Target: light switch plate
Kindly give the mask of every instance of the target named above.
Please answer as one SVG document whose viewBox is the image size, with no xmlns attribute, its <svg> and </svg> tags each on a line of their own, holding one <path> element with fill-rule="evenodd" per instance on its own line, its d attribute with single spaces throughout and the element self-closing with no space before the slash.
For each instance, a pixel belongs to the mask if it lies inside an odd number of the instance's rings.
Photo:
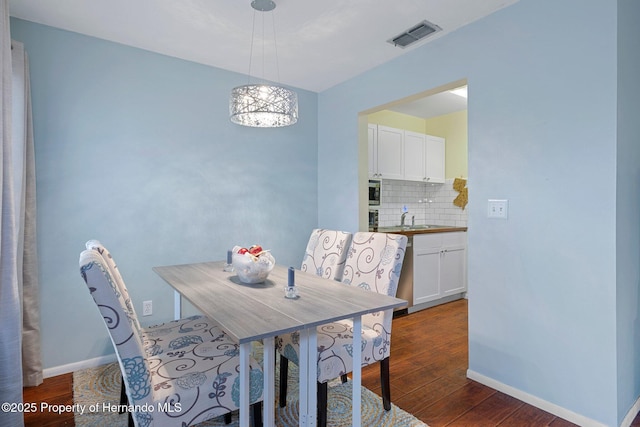
<svg viewBox="0 0 640 427">
<path fill-rule="evenodd" d="M 500 199 L 488 199 L 488 218 L 507 219 L 508 217 L 508 200 Z"/>
</svg>

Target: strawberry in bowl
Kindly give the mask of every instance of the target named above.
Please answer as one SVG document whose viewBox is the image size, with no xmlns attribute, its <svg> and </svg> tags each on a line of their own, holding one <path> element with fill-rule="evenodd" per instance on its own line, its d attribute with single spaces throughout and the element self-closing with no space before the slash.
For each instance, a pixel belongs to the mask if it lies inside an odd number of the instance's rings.
<svg viewBox="0 0 640 427">
<path fill-rule="evenodd" d="M 275 260 L 269 250 L 265 250 L 259 245 L 254 245 L 248 248 L 235 246 L 232 251 L 232 262 L 234 270 L 242 283 L 249 284 L 263 283 L 275 266 Z"/>
</svg>

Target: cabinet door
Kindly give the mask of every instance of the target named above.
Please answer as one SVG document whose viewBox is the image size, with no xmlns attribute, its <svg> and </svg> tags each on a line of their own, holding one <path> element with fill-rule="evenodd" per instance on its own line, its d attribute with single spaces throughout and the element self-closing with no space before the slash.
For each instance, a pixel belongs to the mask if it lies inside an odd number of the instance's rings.
<svg viewBox="0 0 640 427">
<path fill-rule="evenodd" d="M 440 298 L 440 260 L 441 254 L 439 249 L 435 248 L 430 248 L 419 250 L 414 247 L 413 284 L 413 304 L 415 305 L 432 301 Z"/>
<path fill-rule="evenodd" d="M 425 169 L 426 181 L 430 183 L 445 183 L 445 139 L 440 137 L 426 135 Z"/>
<path fill-rule="evenodd" d="M 377 142 L 377 125 L 373 124 L 368 124 L 368 172 L 369 178 L 378 178 L 378 158 L 377 149 L 378 151 Z"/>
<path fill-rule="evenodd" d="M 425 168 L 425 148 L 427 135 L 409 131 L 405 131 L 404 136 L 404 179 L 411 181 L 423 181 L 426 179 Z"/>
<path fill-rule="evenodd" d="M 461 293 L 466 291 L 466 250 L 464 246 L 450 247 L 443 249 L 440 266 L 440 284 L 442 297 L 455 294 Z"/>
<path fill-rule="evenodd" d="M 386 179 L 403 179 L 404 172 L 403 167 L 403 146 L 404 132 L 403 130 L 382 126 L 378 126 L 377 141 L 378 145 L 377 156 L 378 170 L 379 178 Z"/>
</svg>

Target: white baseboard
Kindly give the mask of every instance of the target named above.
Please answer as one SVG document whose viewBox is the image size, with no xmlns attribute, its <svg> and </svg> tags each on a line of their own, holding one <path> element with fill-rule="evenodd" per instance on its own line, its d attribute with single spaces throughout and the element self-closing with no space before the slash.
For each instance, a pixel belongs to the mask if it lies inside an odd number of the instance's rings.
<svg viewBox="0 0 640 427">
<path fill-rule="evenodd" d="M 620 426 L 621 427 L 630 427 L 633 421 L 640 411 L 640 396 L 635 402 L 633 406 L 632 406 L 623 420 Z"/>
<path fill-rule="evenodd" d="M 46 378 L 73 372 L 84 369 L 96 367 L 106 364 L 114 362 L 117 360 L 115 354 L 110 355 L 102 356 L 95 358 L 63 365 L 50 368 L 43 369 L 43 377 Z"/>
<path fill-rule="evenodd" d="M 520 390 L 490 378 L 471 370 L 467 370 L 467 377 L 471 379 L 522 401 L 566 420 L 583 427 L 607 427 L 606 425 L 552 403 Z"/>
</svg>

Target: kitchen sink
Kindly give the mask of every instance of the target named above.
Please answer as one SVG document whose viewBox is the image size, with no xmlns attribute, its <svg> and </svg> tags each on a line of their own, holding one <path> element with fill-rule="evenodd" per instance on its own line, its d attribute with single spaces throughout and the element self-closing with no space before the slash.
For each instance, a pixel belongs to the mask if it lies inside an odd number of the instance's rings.
<svg viewBox="0 0 640 427">
<path fill-rule="evenodd" d="M 449 227 L 444 225 L 436 225 L 428 224 L 426 225 L 412 225 L 414 226 L 409 225 L 401 226 L 399 225 L 395 226 L 383 227 L 379 227 L 379 231 L 389 231 L 387 232 L 399 231 L 422 230 L 436 228 L 444 228 Z"/>
</svg>

